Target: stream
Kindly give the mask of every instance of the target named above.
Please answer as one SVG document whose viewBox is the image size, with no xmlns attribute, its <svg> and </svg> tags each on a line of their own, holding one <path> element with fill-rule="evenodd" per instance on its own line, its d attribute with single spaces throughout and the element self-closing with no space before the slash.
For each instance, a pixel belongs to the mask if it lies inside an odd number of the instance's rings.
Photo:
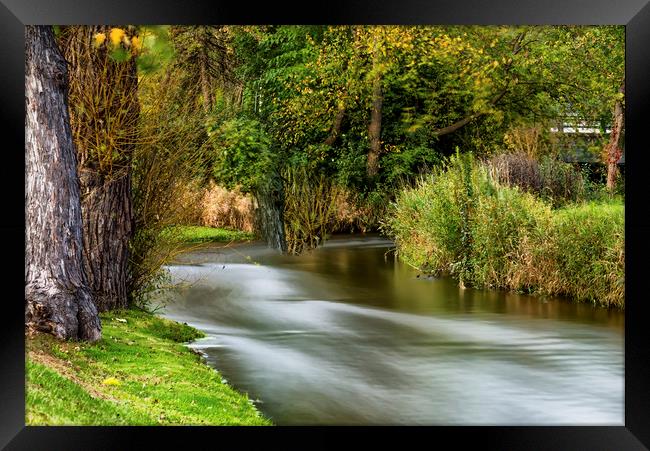
<svg viewBox="0 0 650 451">
<path fill-rule="evenodd" d="M 298 257 L 281 255 L 259 243 L 225 246 L 214 245 L 180 255 L 169 268 L 174 283 L 179 283 L 162 315 L 205 331 L 207 337 L 192 343 L 233 387 L 250 395 L 262 412 L 278 425 L 347 424 L 503 425 L 624 425 L 624 313 L 563 300 L 491 290 L 461 289 L 452 279 L 427 277 L 393 257 L 393 243 L 378 236 L 336 236 L 319 249 Z"/>
</svg>

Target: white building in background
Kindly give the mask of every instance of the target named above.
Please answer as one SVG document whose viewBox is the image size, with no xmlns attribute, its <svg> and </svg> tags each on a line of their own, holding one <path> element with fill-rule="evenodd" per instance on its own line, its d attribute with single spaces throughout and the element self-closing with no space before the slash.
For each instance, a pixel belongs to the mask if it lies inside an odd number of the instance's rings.
<svg viewBox="0 0 650 451">
<path fill-rule="evenodd" d="M 605 138 L 602 134 L 600 128 L 597 123 L 591 123 L 584 121 L 566 121 L 562 123 L 562 128 L 556 127 L 551 127 L 550 130 L 553 133 L 559 133 L 559 132 L 577 137 L 583 135 L 588 140 Z M 588 151 L 587 147 L 582 140 L 582 145 L 575 142 L 565 149 L 562 156 L 563 160 L 569 162 L 596 163 L 600 161 L 599 156 L 593 153 Z M 623 153 L 618 163 L 620 165 L 625 165 L 625 153 L 623 149 Z M 611 128 L 607 127 L 604 134 L 611 134 Z"/>
<path fill-rule="evenodd" d="M 600 128 L 593 124 L 589 124 L 585 122 L 582 122 L 578 124 L 573 124 L 565 122 L 562 126 L 562 132 L 565 133 L 591 134 L 601 134 Z M 550 130 L 552 132 L 559 132 L 559 127 L 551 127 Z M 606 127 L 606 134 L 611 133 L 611 129 Z"/>
</svg>

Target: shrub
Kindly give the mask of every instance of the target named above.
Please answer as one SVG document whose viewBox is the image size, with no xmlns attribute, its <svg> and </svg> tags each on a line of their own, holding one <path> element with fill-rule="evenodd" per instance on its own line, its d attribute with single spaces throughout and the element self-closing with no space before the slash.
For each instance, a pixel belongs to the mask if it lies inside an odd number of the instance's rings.
<svg viewBox="0 0 650 451">
<path fill-rule="evenodd" d="M 584 199 L 585 193 L 585 184 L 581 173 L 575 169 L 571 164 L 559 161 L 556 159 L 548 157 L 542 159 L 540 166 L 540 171 L 542 182 L 542 186 L 540 194 L 543 198 L 547 199 L 555 206 L 559 206 L 569 202 L 575 202 Z"/>
<path fill-rule="evenodd" d="M 213 174 L 216 181 L 230 190 L 238 186 L 245 192 L 254 192 L 265 182 L 275 166 L 274 154 L 271 149 L 271 140 L 258 121 L 242 117 L 238 117 L 207 128 L 214 150 Z"/>
<path fill-rule="evenodd" d="M 131 305 L 149 309 L 153 292 L 162 291 L 166 284 L 164 266 L 177 254 L 182 251 L 182 245 L 175 237 L 162 232 L 173 225 L 192 223 L 198 219 L 198 207 L 201 199 L 201 183 L 206 171 L 205 160 L 209 153 L 202 119 L 196 115 L 191 104 L 175 102 L 181 88 L 175 83 L 160 83 L 159 75 L 142 81 L 138 89 L 143 102 L 139 117 L 139 134 L 133 154 L 132 188 L 133 212 L 135 226 L 134 234 L 130 241 L 129 292 Z"/>
<path fill-rule="evenodd" d="M 471 154 L 453 156 L 446 163 L 444 167 L 427 176 L 422 176 L 414 188 L 408 188 L 399 193 L 387 219 L 382 226 L 382 230 L 395 238 L 400 254 L 410 264 L 436 272 L 447 272 L 453 275 L 460 276 L 469 270 L 467 257 L 471 243 L 470 221 L 477 196 L 492 189 L 488 183 L 487 174 L 476 165 Z"/>
<path fill-rule="evenodd" d="M 549 229 L 535 240 L 527 241 L 522 247 L 522 253 L 530 257 L 521 260 L 520 281 L 525 285 L 535 287 L 543 293 L 557 295 L 567 295 L 579 300 L 609 306 L 624 307 L 624 206 L 616 202 L 609 203 L 593 203 L 570 206 L 558 210 L 553 214 Z"/>
<path fill-rule="evenodd" d="M 501 187 L 492 196 L 480 196 L 473 219 L 471 233 L 473 238 L 472 259 L 472 281 L 474 285 L 495 288 L 512 288 L 517 278 L 517 264 L 519 260 L 520 248 L 523 242 L 536 242 L 540 231 L 545 229 L 551 214 L 549 206 L 528 193 L 521 192 L 517 188 Z"/>
<path fill-rule="evenodd" d="M 353 191 L 349 189 L 338 187 L 336 194 L 336 198 L 334 202 L 335 208 L 335 219 L 332 232 L 346 232 L 353 233 L 357 231 L 364 233 L 378 230 L 381 220 L 385 215 L 387 207 L 390 201 L 388 194 L 375 191 L 366 194 Z"/>
<path fill-rule="evenodd" d="M 523 153 L 505 153 L 492 157 L 487 163 L 490 173 L 494 180 L 501 184 L 518 187 L 527 192 L 533 193 L 549 201 L 555 206 L 560 206 L 568 202 L 574 202 L 585 198 L 585 184 L 582 174 L 570 164 L 559 161 L 551 157 L 544 157 L 539 161 Z"/>
<path fill-rule="evenodd" d="M 312 249 L 323 243 L 333 228 L 335 217 L 335 204 L 338 188 L 323 174 L 318 174 L 303 167 L 289 167 L 283 171 L 284 187 L 284 223 L 287 246 L 287 252 L 291 254 L 298 254 L 308 249 Z"/>
<path fill-rule="evenodd" d="M 475 163 L 471 156 L 457 156 L 449 160 L 443 169 L 421 179 L 414 187 L 402 190 L 382 226 L 383 231 L 394 238 L 400 258 L 412 266 L 434 273 L 446 273 L 458 278 L 461 284 L 569 296 L 577 300 L 618 307 L 624 307 L 624 222 L 623 205 L 617 199 L 602 203 L 574 204 L 553 211 L 549 203 L 513 186 L 501 185 L 489 176 L 487 169 Z"/>
<path fill-rule="evenodd" d="M 539 164 L 534 158 L 522 153 L 504 153 L 492 157 L 488 163 L 491 176 L 500 183 L 511 186 L 517 186 L 526 191 L 540 193 L 543 187 L 543 182 Z"/>
<path fill-rule="evenodd" d="M 201 206 L 200 224 L 205 226 L 212 227 L 220 227 L 249 232 L 253 232 L 255 220 L 253 200 L 250 195 L 244 194 L 237 187 L 233 190 L 229 190 L 210 181 L 209 187 L 205 190 Z"/>
</svg>

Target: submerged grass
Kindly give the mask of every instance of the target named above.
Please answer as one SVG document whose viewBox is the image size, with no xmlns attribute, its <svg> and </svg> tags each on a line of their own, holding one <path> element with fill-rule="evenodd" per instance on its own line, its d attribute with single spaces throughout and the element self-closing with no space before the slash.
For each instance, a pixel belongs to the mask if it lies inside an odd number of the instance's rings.
<svg viewBox="0 0 650 451">
<path fill-rule="evenodd" d="M 576 300 L 611 307 L 624 308 L 624 207 L 620 199 L 586 203 L 571 203 L 554 210 L 551 204 L 518 188 L 499 184 L 483 166 L 474 161 L 471 155 L 458 155 L 450 159 L 446 167 L 420 181 L 415 187 L 406 189 L 399 194 L 383 230 L 395 239 L 398 253 L 405 262 L 426 271 L 449 274 L 459 279 L 462 285 L 509 289 L 533 293 L 568 296 Z"/>
<path fill-rule="evenodd" d="M 186 325 L 169 321 L 141 311 L 129 310 L 102 314 L 103 339 L 94 344 L 75 342 L 61 342 L 48 335 L 37 334 L 27 339 L 27 368 L 26 425 L 271 425 L 270 421 L 258 412 L 246 395 L 238 392 L 224 382 L 218 372 L 206 365 L 199 356 L 181 343 L 201 337 L 202 333 Z"/>
</svg>

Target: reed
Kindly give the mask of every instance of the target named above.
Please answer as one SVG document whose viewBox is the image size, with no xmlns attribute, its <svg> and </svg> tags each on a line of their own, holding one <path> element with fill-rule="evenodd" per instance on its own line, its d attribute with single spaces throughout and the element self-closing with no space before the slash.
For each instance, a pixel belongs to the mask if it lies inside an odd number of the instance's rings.
<svg viewBox="0 0 650 451">
<path fill-rule="evenodd" d="M 306 250 L 313 249 L 324 242 L 333 230 L 336 218 L 336 201 L 339 194 L 339 188 L 335 185 L 323 174 L 318 174 L 303 167 L 287 167 L 282 174 L 284 186 L 284 223 L 288 254 L 299 254 Z"/>
<path fill-rule="evenodd" d="M 404 189 L 399 194 L 382 226 L 385 233 L 394 238 L 400 258 L 413 266 L 434 274 L 448 274 L 457 278 L 461 285 L 507 289 L 540 294 L 568 296 L 576 300 L 611 307 L 624 308 L 624 207 L 620 201 L 567 203 L 564 207 L 553 209 L 551 203 L 517 187 L 507 185 L 492 177 L 490 168 L 475 161 L 470 156 L 457 156 L 451 158 L 443 168 L 421 178 L 414 187 Z"/>
<path fill-rule="evenodd" d="M 253 232 L 255 223 L 254 204 L 251 196 L 243 193 L 237 188 L 233 190 L 229 190 L 211 181 L 206 189 L 205 189 L 201 205 L 200 224 L 204 226 L 222 228 L 226 228 L 248 232 Z"/>
</svg>

